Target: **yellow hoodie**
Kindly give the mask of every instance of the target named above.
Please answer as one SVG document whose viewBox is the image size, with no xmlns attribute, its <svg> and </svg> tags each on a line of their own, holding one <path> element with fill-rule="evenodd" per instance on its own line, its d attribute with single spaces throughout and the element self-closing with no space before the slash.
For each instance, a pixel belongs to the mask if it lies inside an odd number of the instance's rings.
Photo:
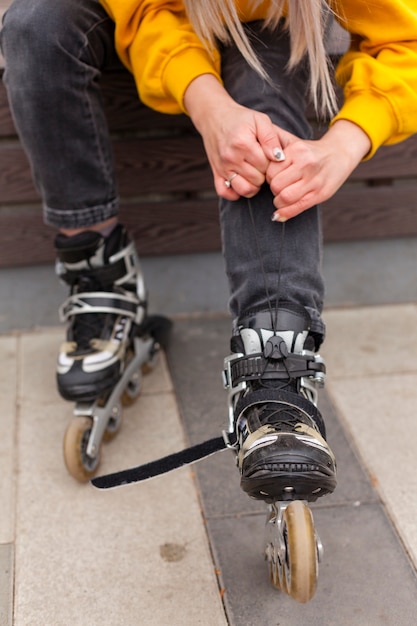
<svg viewBox="0 0 417 626">
<path fill-rule="evenodd" d="M 337 67 L 336 78 L 344 90 L 344 104 L 335 119 L 348 119 L 360 126 L 370 137 L 372 148 L 368 158 L 382 145 L 398 142 L 417 132 L 417 0 L 339 0 L 335 5 L 337 18 L 345 29 L 351 33 L 351 46 Z M 213 59 L 193 31 L 185 13 L 181 0 L 100 0 L 116 25 L 115 39 L 116 48 L 121 60 L 134 75 L 141 100 L 150 107 L 165 113 L 179 113 L 184 111 L 183 98 L 188 85 L 199 75 L 208 73 L 220 78 L 220 60 L 217 54 Z M 264 18 L 269 4 L 268 0 L 256 3 L 249 0 L 235 0 L 242 21 L 250 21 Z"/>
</svg>

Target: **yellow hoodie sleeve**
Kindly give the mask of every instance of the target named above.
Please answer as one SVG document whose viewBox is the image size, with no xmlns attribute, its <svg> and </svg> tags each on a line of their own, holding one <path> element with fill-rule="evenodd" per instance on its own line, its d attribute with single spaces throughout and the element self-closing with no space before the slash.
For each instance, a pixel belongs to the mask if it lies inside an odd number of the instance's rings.
<svg viewBox="0 0 417 626">
<path fill-rule="evenodd" d="M 336 9 L 339 21 L 343 27 L 351 33 L 351 47 L 339 62 L 336 72 L 336 79 L 344 90 L 344 104 L 332 122 L 341 119 L 352 121 L 361 127 L 370 137 L 372 148 L 366 158 L 370 158 L 381 145 L 396 143 L 417 132 L 417 0 L 341 0 Z"/>
<path fill-rule="evenodd" d="M 215 50 L 212 57 L 193 31 L 186 16 L 182 3 L 178 0 L 101 0 L 103 6 L 115 23 L 115 42 L 117 53 L 127 68 L 133 73 L 141 101 L 150 107 L 164 113 L 180 113 L 184 111 L 183 98 L 185 91 L 194 78 L 202 74 L 214 74 L 220 81 L 220 63 L 218 54 Z"/>
</svg>

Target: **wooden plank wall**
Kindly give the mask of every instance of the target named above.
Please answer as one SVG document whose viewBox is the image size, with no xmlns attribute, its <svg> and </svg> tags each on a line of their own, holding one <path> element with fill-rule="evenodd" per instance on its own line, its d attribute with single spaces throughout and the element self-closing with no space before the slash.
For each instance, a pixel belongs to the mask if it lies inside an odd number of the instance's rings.
<svg viewBox="0 0 417 626">
<path fill-rule="evenodd" d="M 213 189 L 212 178 L 201 140 L 186 117 L 158 114 L 139 104 L 130 75 L 119 73 L 105 76 L 102 88 L 113 140 L 121 198 L 121 218 L 132 234 L 142 256 L 212 251 L 220 249 L 217 202 Z M 361 164 L 335 196 L 323 205 L 323 222 L 325 241 L 336 241 L 413 236 L 417 236 L 417 135 L 400 144 L 381 149 L 371 161 Z M 42 223 L 40 198 L 33 184 L 28 163 L 17 137 L 10 114 L 4 86 L 0 81 L 0 267 L 50 262 L 54 259 L 53 243 L 54 231 Z M 320 135 L 324 129 L 316 126 L 316 134 Z"/>
</svg>

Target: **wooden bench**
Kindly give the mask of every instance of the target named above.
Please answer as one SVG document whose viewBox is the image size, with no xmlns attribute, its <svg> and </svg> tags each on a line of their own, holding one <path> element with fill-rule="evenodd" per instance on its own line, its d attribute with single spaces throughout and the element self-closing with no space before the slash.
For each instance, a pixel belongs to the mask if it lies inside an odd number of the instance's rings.
<svg viewBox="0 0 417 626">
<path fill-rule="evenodd" d="M 205 155 L 201 139 L 186 116 L 161 115 L 148 109 L 139 103 L 131 77 L 127 74 L 105 75 L 102 90 L 112 134 L 121 199 L 121 218 L 135 239 L 141 256 L 214 251 L 220 250 L 217 199 L 213 189 L 212 174 Z M 417 236 L 417 135 L 400 144 L 380 149 L 372 160 L 361 164 L 334 197 L 323 205 L 323 229 L 326 242 L 349 240 Z M 53 239 L 56 232 L 43 224 L 40 198 L 33 184 L 27 160 L 20 145 L 10 114 L 4 86 L 0 81 L 0 267 L 50 262 L 54 260 Z M 317 137 L 325 129 L 316 125 Z"/>
</svg>

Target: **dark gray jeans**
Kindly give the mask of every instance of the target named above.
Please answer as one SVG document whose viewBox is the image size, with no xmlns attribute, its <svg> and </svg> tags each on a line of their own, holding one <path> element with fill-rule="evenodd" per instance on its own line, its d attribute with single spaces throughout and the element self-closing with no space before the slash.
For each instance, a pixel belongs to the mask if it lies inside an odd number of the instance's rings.
<svg viewBox="0 0 417 626">
<path fill-rule="evenodd" d="M 43 198 L 45 222 L 59 228 L 86 227 L 118 215 L 118 196 L 111 144 L 97 80 L 103 70 L 119 68 L 125 72 L 114 51 L 114 25 L 97 0 L 15 0 L 5 15 L 0 42 L 6 65 L 4 80 L 16 126 L 32 167 L 34 179 Z M 323 301 L 323 283 L 321 275 L 321 232 L 318 208 L 313 208 L 286 223 L 284 240 L 281 236 L 283 225 L 270 221 L 273 210 L 271 193 L 266 185 L 251 202 L 253 220 L 246 198 L 233 202 L 220 200 L 220 215 L 224 255 L 231 293 L 230 310 L 235 321 L 252 311 L 268 309 L 268 297 L 276 298 L 278 266 L 281 262 L 280 299 L 303 305 L 310 312 L 313 332 L 324 335 L 321 313 Z M 285 69 L 289 54 L 288 37 L 281 31 L 269 33 L 260 29 L 260 22 L 248 26 L 256 35 L 252 40 L 276 87 L 272 87 L 263 81 L 250 69 L 234 46 L 222 48 L 222 72 L 226 89 L 240 103 L 268 114 L 276 124 L 301 137 L 308 138 L 311 132 L 305 116 L 305 92 L 308 76 L 304 67 L 288 73 Z"/>
</svg>

